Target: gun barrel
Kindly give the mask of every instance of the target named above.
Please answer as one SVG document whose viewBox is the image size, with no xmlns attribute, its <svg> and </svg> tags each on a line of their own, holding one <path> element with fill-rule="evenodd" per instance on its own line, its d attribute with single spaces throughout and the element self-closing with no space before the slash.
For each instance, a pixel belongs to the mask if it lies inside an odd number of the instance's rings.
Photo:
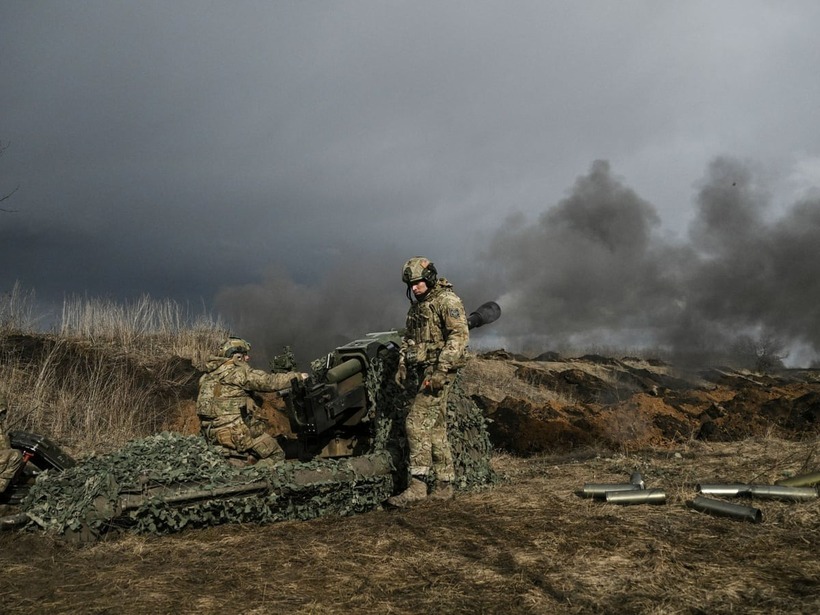
<svg viewBox="0 0 820 615">
<path fill-rule="evenodd" d="M 495 302 L 491 301 L 483 304 L 468 316 L 467 320 L 469 329 L 479 328 L 484 325 L 489 324 L 497 320 L 501 314 L 501 307 Z"/>
</svg>

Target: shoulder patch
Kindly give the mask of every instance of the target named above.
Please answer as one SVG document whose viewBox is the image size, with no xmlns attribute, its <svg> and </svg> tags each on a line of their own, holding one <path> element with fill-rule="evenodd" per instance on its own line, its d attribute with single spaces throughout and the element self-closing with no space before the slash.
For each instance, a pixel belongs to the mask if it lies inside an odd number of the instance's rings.
<svg viewBox="0 0 820 615">
<path fill-rule="evenodd" d="M 454 318 L 458 318 L 460 315 L 460 311 L 458 308 L 452 307 L 450 308 L 449 309 L 449 313 L 450 317 Z"/>
</svg>

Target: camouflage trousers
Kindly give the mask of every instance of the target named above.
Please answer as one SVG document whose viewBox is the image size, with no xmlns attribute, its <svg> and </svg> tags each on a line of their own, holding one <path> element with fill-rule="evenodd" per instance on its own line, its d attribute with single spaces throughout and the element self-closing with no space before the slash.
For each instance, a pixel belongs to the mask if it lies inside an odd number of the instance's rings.
<svg viewBox="0 0 820 615">
<path fill-rule="evenodd" d="M 10 448 L 0 450 L 0 493 L 5 492 L 17 472 L 23 463 L 22 453 L 15 449 Z"/>
<path fill-rule="evenodd" d="M 409 466 L 410 474 L 416 477 L 425 476 L 433 472 L 437 480 L 451 482 L 455 480 L 455 473 L 452 452 L 447 436 L 446 416 L 447 412 L 447 402 L 452 383 L 452 378 L 448 378 L 446 385 L 437 395 L 423 389 L 419 390 L 412 403 L 405 421 L 406 436 L 409 450 Z M 421 377 L 418 382 L 423 382 L 425 377 Z"/>
<path fill-rule="evenodd" d="M 237 454 L 252 455 L 259 459 L 271 458 L 275 460 L 285 459 L 285 454 L 281 447 L 274 437 L 265 431 L 266 425 L 263 421 L 252 418 L 246 418 L 241 415 L 228 415 L 209 421 L 202 421 L 202 433 L 206 440 L 211 444 L 221 447 L 227 457 L 233 456 Z"/>
</svg>

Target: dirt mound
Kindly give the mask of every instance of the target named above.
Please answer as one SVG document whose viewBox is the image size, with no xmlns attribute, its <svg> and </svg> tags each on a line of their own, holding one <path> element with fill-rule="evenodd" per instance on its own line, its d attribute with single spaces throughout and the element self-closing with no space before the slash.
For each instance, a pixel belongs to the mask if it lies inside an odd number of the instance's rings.
<svg viewBox="0 0 820 615">
<path fill-rule="evenodd" d="M 619 450 L 671 445 L 693 439 L 712 441 L 730 441 L 769 434 L 792 439 L 820 431 L 820 370 L 787 370 L 771 374 L 755 374 L 723 368 L 684 371 L 662 361 L 625 357 L 619 359 L 593 354 L 567 359 L 551 351 L 532 359 L 500 349 L 474 357 L 462 372 L 465 391 L 491 420 L 490 435 L 494 447 L 517 454 L 558 453 L 593 446 Z M 192 435 L 200 431 L 195 406 L 200 371 L 191 361 L 175 357 L 138 356 L 103 346 L 42 335 L 11 335 L 0 338 L 0 352 L 7 363 L 36 370 L 47 364 L 55 374 L 64 374 L 69 386 L 102 364 L 125 375 L 151 400 L 147 405 L 155 410 L 159 430 Z M 285 438 L 294 438 L 280 398 L 273 393 L 256 399 L 262 416 Z M 105 443 L 100 443 L 99 450 L 106 451 Z"/>
<path fill-rule="evenodd" d="M 566 452 L 591 445 L 622 451 L 667 446 L 691 440 L 732 441 L 755 436 L 774 435 L 788 439 L 797 439 L 820 431 L 820 370 L 794 370 L 764 375 L 714 368 L 698 371 L 683 371 L 661 362 L 631 358 L 615 359 L 593 355 L 572 359 L 562 359 L 553 353 L 545 355 L 549 360 L 529 360 L 500 350 L 474 358 L 465 369 L 465 388 L 491 421 L 490 437 L 497 448 L 518 454 Z"/>
</svg>

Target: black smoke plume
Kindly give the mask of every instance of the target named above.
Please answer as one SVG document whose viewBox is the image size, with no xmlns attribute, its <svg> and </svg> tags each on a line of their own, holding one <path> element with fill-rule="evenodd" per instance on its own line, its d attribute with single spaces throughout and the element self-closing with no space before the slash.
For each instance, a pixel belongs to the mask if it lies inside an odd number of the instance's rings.
<svg viewBox="0 0 820 615">
<path fill-rule="evenodd" d="M 542 213 L 534 225 L 512 220 L 495 237 L 488 256 L 501 273 L 496 283 L 506 288 L 500 300 L 506 319 L 498 325 L 512 345 L 526 351 L 543 351 L 546 346 L 650 348 L 667 351 L 678 361 L 705 362 L 725 359 L 740 339 L 780 340 L 780 347 L 801 346 L 820 351 L 820 288 L 817 265 L 820 254 L 820 201 L 799 202 L 773 220 L 771 199 L 754 172 L 738 160 L 718 158 L 711 163 L 697 193 L 695 217 L 684 240 L 669 239 L 660 232 L 657 210 L 611 174 L 608 162 L 596 161 L 587 175 L 578 178 L 569 196 Z"/>
<path fill-rule="evenodd" d="M 820 200 L 800 201 L 776 216 L 763 181 L 751 167 L 738 160 L 718 157 L 710 164 L 698 187 L 693 221 L 685 234 L 674 236 L 663 232 L 657 209 L 611 173 L 609 162 L 595 160 L 587 174 L 578 178 L 567 197 L 542 212 L 533 223 L 520 216 L 509 218 L 483 250 L 476 246 L 464 252 L 464 263 L 446 263 L 468 311 L 482 301 L 497 300 L 504 316 L 481 334 L 509 350 L 534 356 L 545 351 L 612 349 L 659 354 L 677 362 L 701 365 L 730 359 L 741 346 L 751 353 L 777 349 L 779 359 L 798 346 L 811 361 L 820 353 Z M 330 263 L 325 278 L 312 284 L 297 284 L 285 272 L 272 268 L 267 277 L 257 284 L 225 288 L 217 296 L 217 306 L 239 334 L 250 339 L 267 359 L 290 344 L 300 360 L 307 362 L 364 333 L 403 327 L 407 305 L 397 271 L 408 254 L 341 254 Z"/>
</svg>

